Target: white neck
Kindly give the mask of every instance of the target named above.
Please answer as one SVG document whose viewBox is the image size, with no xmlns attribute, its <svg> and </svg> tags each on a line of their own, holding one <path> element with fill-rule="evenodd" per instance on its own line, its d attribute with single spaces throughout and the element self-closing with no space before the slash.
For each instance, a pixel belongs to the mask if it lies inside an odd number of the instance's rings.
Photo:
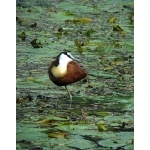
<svg viewBox="0 0 150 150">
<path fill-rule="evenodd" d="M 59 57 L 59 62 L 58 66 L 53 66 L 51 70 L 53 75 L 56 77 L 63 77 L 67 72 L 67 66 L 69 62 L 73 61 L 73 59 L 71 59 L 71 58 L 64 54 L 61 54 Z M 73 58 L 73 56 L 71 57 Z"/>
<path fill-rule="evenodd" d="M 59 65 L 57 66 L 59 69 L 61 73 L 62 73 L 66 72 L 68 63 L 72 61 L 72 59 L 67 56 L 63 54 L 62 54 L 59 59 Z"/>
</svg>

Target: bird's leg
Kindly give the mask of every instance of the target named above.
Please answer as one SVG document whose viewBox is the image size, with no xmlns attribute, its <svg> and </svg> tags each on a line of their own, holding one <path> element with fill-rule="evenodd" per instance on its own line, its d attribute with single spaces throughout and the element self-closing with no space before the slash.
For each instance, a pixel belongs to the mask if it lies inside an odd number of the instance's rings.
<svg viewBox="0 0 150 150">
<path fill-rule="evenodd" d="M 70 99 L 70 106 L 71 108 L 72 100 L 72 96 L 68 90 L 66 85 L 65 87 L 66 89 Z"/>
</svg>

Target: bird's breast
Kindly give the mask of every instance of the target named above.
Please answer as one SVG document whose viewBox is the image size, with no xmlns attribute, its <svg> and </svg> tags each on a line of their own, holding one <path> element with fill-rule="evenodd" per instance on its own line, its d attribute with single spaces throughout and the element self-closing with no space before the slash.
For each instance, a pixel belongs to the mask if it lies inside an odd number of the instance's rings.
<svg viewBox="0 0 150 150">
<path fill-rule="evenodd" d="M 51 74 L 52 73 L 54 77 L 59 78 L 64 77 L 66 75 L 67 71 L 67 67 L 62 66 L 58 65 L 56 68 L 56 66 L 52 66 L 51 70 Z"/>
</svg>

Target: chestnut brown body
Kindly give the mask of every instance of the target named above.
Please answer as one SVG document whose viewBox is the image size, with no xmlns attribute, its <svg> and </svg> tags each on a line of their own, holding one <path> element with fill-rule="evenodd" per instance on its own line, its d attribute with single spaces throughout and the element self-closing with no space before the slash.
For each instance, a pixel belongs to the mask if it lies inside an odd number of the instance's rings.
<svg viewBox="0 0 150 150">
<path fill-rule="evenodd" d="M 50 66 L 48 70 L 49 77 L 51 81 L 55 84 L 59 86 L 65 86 L 69 84 L 71 84 L 77 82 L 81 80 L 87 76 L 87 74 L 78 64 L 73 61 L 69 62 L 67 65 L 67 70 L 65 74 L 64 73 L 63 77 L 55 77 L 51 71 L 53 67 L 54 66 L 55 66 L 56 61 L 53 61 Z"/>
</svg>

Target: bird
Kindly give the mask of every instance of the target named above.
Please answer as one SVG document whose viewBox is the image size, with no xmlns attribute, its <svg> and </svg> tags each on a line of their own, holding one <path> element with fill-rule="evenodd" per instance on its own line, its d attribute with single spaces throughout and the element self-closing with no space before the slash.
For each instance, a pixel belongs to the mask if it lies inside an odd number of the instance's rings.
<svg viewBox="0 0 150 150">
<path fill-rule="evenodd" d="M 80 62 L 79 59 L 76 58 L 72 56 L 70 52 L 64 51 L 59 54 L 59 55 L 54 58 L 56 59 L 52 61 L 48 69 L 49 78 L 55 85 L 60 86 L 65 86 L 66 89 L 69 97 L 70 99 L 70 107 L 72 103 L 72 96 L 69 91 L 67 87 L 70 84 L 77 82 L 81 80 L 87 76 L 87 72 L 82 68 L 81 68 L 77 62 Z"/>
</svg>

